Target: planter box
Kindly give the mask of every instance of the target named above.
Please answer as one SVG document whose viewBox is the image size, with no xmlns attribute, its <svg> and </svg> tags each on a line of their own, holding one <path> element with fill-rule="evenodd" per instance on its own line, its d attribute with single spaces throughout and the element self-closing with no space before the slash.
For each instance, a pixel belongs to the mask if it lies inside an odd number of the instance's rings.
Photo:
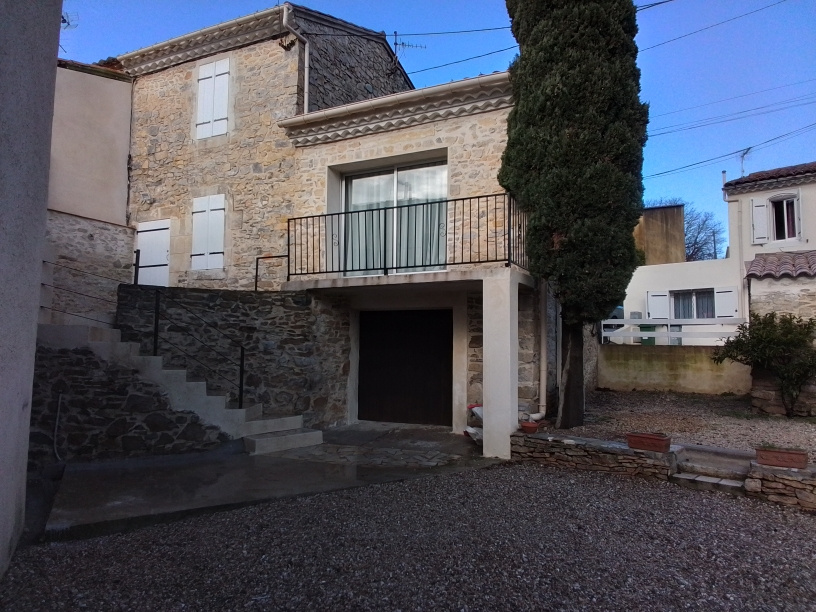
<svg viewBox="0 0 816 612">
<path fill-rule="evenodd" d="M 757 463 L 769 466 L 803 469 L 807 467 L 808 461 L 808 455 L 806 451 L 788 449 L 756 448 Z"/>
<path fill-rule="evenodd" d="M 663 434 L 649 433 L 626 433 L 628 447 L 633 449 L 644 450 L 655 452 L 665 453 L 669 451 L 671 442 L 671 438 Z"/>
<path fill-rule="evenodd" d="M 538 429 L 538 422 L 523 422 L 519 424 L 521 429 L 525 434 L 532 434 L 537 433 Z"/>
</svg>

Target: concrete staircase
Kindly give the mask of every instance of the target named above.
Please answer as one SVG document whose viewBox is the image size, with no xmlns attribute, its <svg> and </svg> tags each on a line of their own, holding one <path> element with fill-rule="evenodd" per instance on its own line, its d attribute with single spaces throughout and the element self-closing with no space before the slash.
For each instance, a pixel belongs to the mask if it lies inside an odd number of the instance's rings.
<svg viewBox="0 0 816 612">
<path fill-rule="evenodd" d="M 715 447 L 691 445 L 684 445 L 677 455 L 678 472 L 670 477 L 671 481 L 681 486 L 701 490 L 719 491 L 735 495 L 745 495 L 744 485 L 750 466 L 750 461 L 755 459 L 755 453 L 751 452 Z"/>
<path fill-rule="evenodd" d="M 261 404 L 255 404 L 241 409 L 228 407 L 226 395 L 208 395 L 206 381 L 189 381 L 186 369 L 164 369 L 162 356 L 141 356 L 139 343 L 122 342 L 119 330 L 81 325 L 63 325 L 41 324 L 38 329 L 38 343 L 46 347 L 60 349 L 89 348 L 103 360 L 132 368 L 167 393 L 171 405 L 174 409 L 193 411 L 203 422 L 216 426 L 233 439 L 243 439 L 246 451 L 252 454 L 261 454 L 321 444 L 323 432 L 303 428 L 303 419 L 301 415 L 275 418 L 264 418 Z"/>
</svg>

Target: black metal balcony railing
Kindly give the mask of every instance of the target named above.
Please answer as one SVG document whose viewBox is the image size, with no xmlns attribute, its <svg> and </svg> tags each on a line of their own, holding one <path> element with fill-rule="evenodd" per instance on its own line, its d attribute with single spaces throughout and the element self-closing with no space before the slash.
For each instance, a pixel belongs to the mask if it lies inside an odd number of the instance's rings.
<svg viewBox="0 0 816 612">
<path fill-rule="evenodd" d="M 498 262 L 527 269 L 526 241 L 527 217 L 508 194 L 492 195 L 288 219 L 288 264 L 287 277 L 331 273 L 359 275 L 443 270 L 449 266 Z"/>
</svg>

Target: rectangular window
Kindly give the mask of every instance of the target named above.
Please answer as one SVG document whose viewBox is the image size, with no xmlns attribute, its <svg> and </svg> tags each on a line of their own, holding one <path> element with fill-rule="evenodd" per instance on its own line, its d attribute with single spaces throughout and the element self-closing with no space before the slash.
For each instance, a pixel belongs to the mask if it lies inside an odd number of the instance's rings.
<svg viewBox="0 0 816 612">
<path fill-rule="evenodd" d="M 345 267 L 350 272 L 380 271 L 386 267 L 406 272 L 441 269 L 446 260 L 447 186 L 447 167 L 445 162 L 417 166 L 394 168 L 345 178 L 345 209 L 350 214 L 346 216 Z"/>
<path fill-rule="evenodd" d="M 193 200 L 192 246 L 191 265 L 191 270 L 220 269 L 224 267 L 225 203 L 225 198 L 223 194 L 200 197 Z"/>
<path fill-rule="evenodd" d="M 229 59 L 224 59 L 199 66 L 198 77 L 196 134 L 197 140 L 227 133 L 228 123 L 229 77 Z"/>
<path fill-rule="evenodd" d="M 797 218 L 795 202 L 795 198 L 787 198 L 771 202 L 774 225 L 774 240 L 783 240 L 797 237 Z"/>
<path fill-rule="evenodd" d="M 715 318 L 715 300 L 714 289 L 702 289 L 700 290 L 671 292 L 673 307 L 673 318 L 678 319 L 704 319 Z"/>
</svg>

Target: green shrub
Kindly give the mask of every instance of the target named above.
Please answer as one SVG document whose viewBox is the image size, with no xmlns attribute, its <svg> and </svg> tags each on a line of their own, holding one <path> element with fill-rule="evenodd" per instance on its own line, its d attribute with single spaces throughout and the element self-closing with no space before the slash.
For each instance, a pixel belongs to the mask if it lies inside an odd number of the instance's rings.
<svg viewBox="0 0 816 612">
<path fill-rule="evenodd" d="M 816 349 L 813 345 L 813 340 L 816 333 L 816 319 L 805 319 L 789 314 L 778 315 L 772 312 L 765 315 L 751 313 L 749 323 L 739 325 L 737 336 L 728 339 L 724 345 L 715 349 L 712 358 L 718 365 L 727 359 L 769 372 L 779 383 L 781 398 L 788 418 L 793 416 L 793 410 L 803 385 L 816 375 Z"/>
</svg>

